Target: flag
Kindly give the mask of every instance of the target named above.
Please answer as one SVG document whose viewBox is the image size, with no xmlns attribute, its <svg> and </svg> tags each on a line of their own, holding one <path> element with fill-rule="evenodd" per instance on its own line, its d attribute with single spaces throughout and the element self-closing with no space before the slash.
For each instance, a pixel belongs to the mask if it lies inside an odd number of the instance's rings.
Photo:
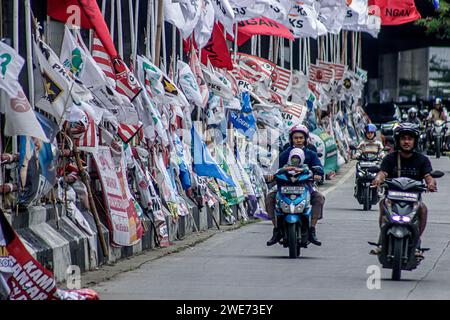
<svg viewBox="0 0 450 320">
<path fill-rule="evenodd" d="M 266 17 L 260 17 L 238 22 L 238 37 L 237 42 L 238 46 L 241 46 L 253 36 L 256 35 L 270 35 L 285 38 L 290 40 L 294 40 L 294 37 L 287 27 L 273 20 Z"/>
<path fill-rule="evenodd" d="M 5 216 L 2 210 L 0 210 L 0 292 L 6 293 L 6 299 L 13 300 L 98 300 L 98 294 L 94 291 L 89 289 L 73 290 L 61 290 L 56 287 L 56 282 L 52 273 L 41 265 L 28 251 L 11 225 Z"/>
<path fill-rule="evenodd" d="M 60 62 L 55 53 L 45 43 L 38 39 L 34 44 L 34 51 L 36 55 L 38 63 L 40 69 L 45 90 L 45 96 L 40 99 L 36 104 L 38 108 L 49 113 L 56 118 L 57 121 L 60 125 L 66 113 L 70 108 L 74 100 L 80 101 L 82 98 L 77 93 L 83 94 L 84 97 L 88 92 L 82 92 L 85 90 L 75 80 Z M 88 100 L 92 98 L 92 95 L 88 94 L 85 98 Z"/>
<path fill-rule="evenodd" d="M 107 77 L 112 79 L 115 80 L 115 75 L 113 66 L 110 57 L 107 52 L 102 43 L 94 31 L 93 35 L 92 54 L 92 56 L 95 61 Z"/>
<path fill-rule="evenodd" d="M 49 142 L 49 141 L 42 128 L 29 102 L 21 87 L 17 96 L 8 98 L 9 102 L 5 105 L 5 115 L 6 121 L 4 130 L 4 134 L 8 136 L 17 136 L 21 135 L 34 137 L 45 142 Z"/>
<path fill-rule="evenodd" d="M 374 10 L 380 12 L 381 22 L 382 25 L 398 25 L 408 23 L 417 20 L 421 18 L 421 16 L 415 5 L 414 0 L 369 0 L 369 10 Z"/>
<path fill-rule="evenodd" d="M 246 77 L 250 80 L 257 81 L 262 81 L 268 79 L 270 79 L 274 70 L 275 65 L 271 62 L 265 59 L 259 57 L 246 54 L 242 53 L 238 53 L 238 59 L 239 65 L 241 69 L 241 72 L 244 72 Z"/>
<path fill-rule="evenodd" d="M 25 61 L 13 48 L 9 46 L 4 42 L 0 41 L 0 89 L 4 89 L 10 97 L 16 97 L 22 89 L 21 89 L 18 78 Z"/>
<path fill-rule="evenodd" d="M 334 77 L 334 70 L 329 68 L 324 67 L 317 65 L 311 64 L 309 67 L 309 80 L 314 82 L 325 83 L 329 83 Z"/>
<path fill-rule="evenodd" d="M 439 10 L 440 5 L 439 0 L 433 0 L 433 4 L 436 10 Z"/>
<path fill-rule="evenodd" d="M 181 34 L 184 39 L 188 38 L 192 33 L 198 22 L 202 13 L 201 7 L 203 0 L 191 0 L 189 1 L 184 1 L 179 3 L 170 1 L 165 1 L 164 10 L 165 11 L 164 18 L 166 21 L 172 24 L 177 27 Z"/>
<path fill-rule="evenodd" d="M 209 91 L 214 93 L 216 95 L 221 97 L 225 99 L 229 99 L 230 100 L 234 98 L 232 91 L 231 85 L 227 79 L 219 74 L 218 74 L 213 70 L 212 66 L 207 67 L 202 65 L 202 71 L 206 82 L 208 86 Z"/>
<path fill-rule="evenodd" d="M 47 15 L 56 20 L 61 22 L 65 24 L 70 21 L 71 16 L 78 13 L 77 11 L 73 11 L 69 10 L 69 6 L 74 6 L 78 7 L 79 13 L 80 13 L 78 22 L 75 18 L 75 23 L 79 23 L 78 27 L 87 29 L 91 29 L 92 26 L 88 18 L 84 12 L 81 8 L 79 2 L 76 0 L 47 0 Z"/>
<path fill-rule="evenodd" d="M 116 90 L 130 99 L 131 103 L 135 99 L 137 95 L 141 92 L 142 88 L 138 82 L 135 76 L 129 69 L 122 59 L 116 58 L 113 62 L 114 69 L 116 81 Z"/>
<path fill-rule="evenodd" d="M 295 1 L 295 3 L 290 10 L 288 15 L 289 27 L 292 31 L 295 37 L 311 37 L 315 39 L 319 36 L 325 35 L 328 32 L 324 24 L 318 20 L 319 15 L 318 14 L 313 6 L 300 1 Z"/>
<path fill-rule="evenodd" d="M 291 77 L 292 72 L 289 70 L 277 65 L 275 65 L 272 73 L 271 76 L 272 83 L 271 84 L 271 89 L 276 93 L 286 98 L 290 95 L 290 92 L 292 88 L 292 84 Z"/>
<path fill-rule="evenodd" d="M 117 133 L 124 143 L 128 143 L 140 132 L 143 125 L 144 124 L 140 123 L 136 125 L 129 125 L 122 123 L 121 123 L 118 128 L 118 132 Z"/>
<path fill-rule="evenodd" d="M 339 34 L 343 26 L 344 21 L 347 14 L 347 6 L 345 1 L 332 1 L 330 2 L 322 2 L 320 6 L 319 17 L 318 16 L 319 21 L 323 23 L 329 32 L 333 34 Z"/>
<path fill-rule="evenodd" d="M 321 67 L 332 69 L 334 72 L 334 80 L 342 80 L 344 73 L 346 70 L 346 65 L 328 62 L 320 60 L 319 59 L 316 63 Z"/>
<path fill-rule="evenodd" d="M 214 8 L 212 4 L 212 1 L 208 0 L 202 0 L 201 12 L 199 20 L 194 30 L 194 37 L 198 48 L 200 49 L 204 47 L 210 38 L 211 36 L 214 25 L 214 14 L 215 16 Z M 189 46 L 185 47 L 189 49 Z"/>
<path fill-rule="evenodd" d="M 227 183 L 232 186 L 236 186 L 232 178 L 216 163 L 207 149 L 204 143 L 193 126 L 191 130 L 192 142 L 192 157 L 194 162 L 193 165 L 193 170 L 196 174 L 200 176 L 204 176 L 213 177 L 221 180 Z"/>
<path fill-rule="evenodd" d="M 224 35 L 222 27 L 217 23 L 215 23 L 212 34 L 211 38 L 202 50 L 202 54 L 201 58 L 203 64 L 207 65 L 207 60 L 210 60 L 212 65 L 218 68 L 224 68 L 229 70 L 233 69 L 231 57 L 229 53 L 226 41 Z"/>
<path fill-rule="evenodd" d="M 177 83 L 185 95 L 189 102 L 190 102 L 197 106 L 202 107 L 203 105 L 203 100 L 201 92 L 199 86 L 198 86 L 196 77 L 191 69 L 188 64 L 178 59 L 177 64 L 178 71 L 177 78 Z"/>
<path fill-rule="evenodd" d="M 196 77 L 198 87 L 199 87 L 203 102 L 202 103 L 201 107 L 206 107 L 209 97 L 209 90 L 202 71 L 200 61 L 199 61 L 196 53 L 195 50 L 191 50 L 191 53 L 190 60 L 189 64 L 193 72 Z"/>
<path fill-rule="evenodd" d="M 70 122 L 70 128 L 72 135 L 74 139 L 74 143 L 78 146 L 80 150 L 93 153 L 97 151 L 98 145 L 97 127 L 92 114 L 91 114 L 81 105 L 74 105 L 69 116 L 67 120 Z"/>
<path fill-rule="evenodd" d="M 241 95 L 241 103 L 242 107 L 240 112 L 230 111 L 230 119 L 233 124 L 234 128 L 243 133 L 247 137 L 251 140 L 256 131 L 256 120 L 253 114 L 252 108 L 250 100 L 250 96 L 248 92 L 243 92 Z"/>
</svg>

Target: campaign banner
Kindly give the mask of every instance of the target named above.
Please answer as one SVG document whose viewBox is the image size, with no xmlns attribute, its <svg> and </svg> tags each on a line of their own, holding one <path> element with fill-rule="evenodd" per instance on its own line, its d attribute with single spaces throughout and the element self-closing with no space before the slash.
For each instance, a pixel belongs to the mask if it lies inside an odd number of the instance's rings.
<svg viewBox="0 0 450 320">
<path fill-rule="evenodd" d="M 130 246 L 135 244 L 141 239 L 143 232 L 143 228 L 128 187 L 123 156 L 120 160 L 120 166 L 117 166 L 112 158 L 110 148 L 103 146 L 99 146 L 97 154 L 94 154 L 94 159 L 96 164 L 102 187 L 104 201 L 107 211 L 107 219 L 109 230 L 112 235 L 112 244 L 120 246 Z"/>
<path fill-rule="evenodd" d="M 56 182 L 56 170 L 55 163 L 57 157 L 53 154 L 52 145 L 48 143 L 45 143 L 36 138 L 27 136 L 19 136 L 19 197 L 18 201 L 20 205 L 27 207 L 36 205 L 42 197 L 48 193 Z"/>
<path fill-rule="evenodd" d="M 338 163 L 338 149 L 336 144 L 332 136 L 331 136 L 326 132 L 320 129 L 315 129 L 312 133 L 316 135 L 323 141 L 325 149 L 324 156 L 323 154 L 324 160 L 324 172 L 326 175 L 332 172 L 337 172 L 339 168 Z"/>
</svg>

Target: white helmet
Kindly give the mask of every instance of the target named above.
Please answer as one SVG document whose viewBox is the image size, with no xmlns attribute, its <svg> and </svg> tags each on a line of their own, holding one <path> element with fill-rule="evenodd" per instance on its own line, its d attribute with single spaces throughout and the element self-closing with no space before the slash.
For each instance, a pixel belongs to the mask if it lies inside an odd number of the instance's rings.
<svg viewBox="0 0 450 320">
<path fill-rule="evenodd" d="M 290 152 L 289 154 L 288 163 L 294 165 L 303 165 L 303 164 L 305 160 L 305 155 L 304 151 L 300 148 L 293 148 Z M 300 163 L 297 163 L 293 164 L 292 162 L 292 158 L 293 158 L 296 157 L 300 159 Z"/>
</svg>

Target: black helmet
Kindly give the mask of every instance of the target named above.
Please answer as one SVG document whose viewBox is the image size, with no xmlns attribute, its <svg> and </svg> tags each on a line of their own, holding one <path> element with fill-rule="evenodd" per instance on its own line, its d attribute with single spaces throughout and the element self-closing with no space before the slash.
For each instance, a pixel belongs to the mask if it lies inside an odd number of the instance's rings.
<svg viewBox="0 0 450 320">
<path fill-rule="evenodd" d="M 400 148 L 400 137 L 405 135 L 409 135 L 413 137 L 414 139 L 414 149 L 417 147 L 418 143 L 418 139 L 420 134 L 418 130 L 416 125 L 411 123 L 402 123 L 394 129 L 394 137 L 395 147 L 398 151 Z"/>
</svg>

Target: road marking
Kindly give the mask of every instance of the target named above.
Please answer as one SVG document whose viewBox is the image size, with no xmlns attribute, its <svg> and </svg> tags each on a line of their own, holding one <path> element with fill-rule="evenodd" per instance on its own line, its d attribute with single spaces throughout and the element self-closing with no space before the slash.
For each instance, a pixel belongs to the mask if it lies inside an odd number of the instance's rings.
<svg viewBox="0 0 450 320">
<path fill-rule="evenodd" d="M 324 196 L 336 189 L 339 186 L 346 182 L 350 176 L 351 177 L 354 173 L 354 172 L 351 168 L 336 184 L 330 187 L 323 192 L 322 193 Z"/>
</svg>

